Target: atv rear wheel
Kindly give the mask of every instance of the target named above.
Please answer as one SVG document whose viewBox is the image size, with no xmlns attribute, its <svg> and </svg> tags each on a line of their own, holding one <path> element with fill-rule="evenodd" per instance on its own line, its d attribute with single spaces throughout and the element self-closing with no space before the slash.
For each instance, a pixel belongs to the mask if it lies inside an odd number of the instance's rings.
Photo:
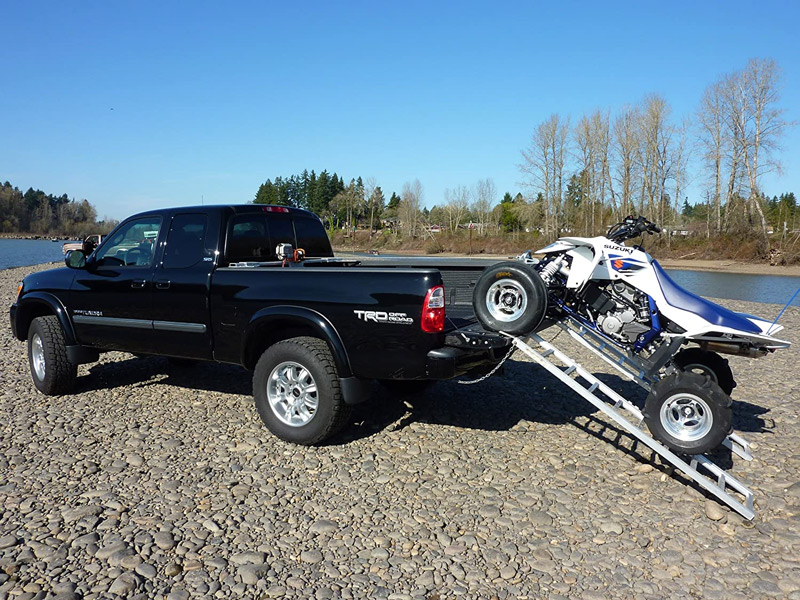
<svg viewBox="0 0 800 600">
<path fill-rule="evenodd" d="M 473 296 L 473 305 L 476 315 L 483 326 L 488 330 L 520 335 L 532 332 L 540 325 L 547 311 L 547 287 L 536 270 L 517 262 L 502 262 L 486 268 L 476 284 Z"/>
<path fill-rule="evenodd" d="M 652 388 L 645 402 L 644 419 L 653 436 L 672 450 L 679 453 L 693 455 L 705 453 L 718 447 L 731 431 L 732 413 L 730 397 L 708 376 L 690 372 L 679 371 L 657 382 Z"/>
</svg>

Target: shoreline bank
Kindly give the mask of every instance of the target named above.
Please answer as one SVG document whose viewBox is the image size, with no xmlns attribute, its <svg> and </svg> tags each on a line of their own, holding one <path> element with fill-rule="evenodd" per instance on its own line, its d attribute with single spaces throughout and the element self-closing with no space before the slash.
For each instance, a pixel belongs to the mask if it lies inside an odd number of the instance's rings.
<svg viewBox="0 0 800 600">
<path fill-rule="evenodd" d="M 739 274 L 770 275 L 800 277 L 800 265 L 772 266 L 767 263 L 751 263 L 725 259 L 717 261 L 711 260 L 676 259 L 659 259 L 659 263 L 666 269 L 702 271 L 706 271 Z M 477 253 L 472 255 L 453 253 L 428 254 L 421 250 L 415 250 L 397 251 L 386 251 L 386 255 L 393 255 L 415 257 L 428 257 L 432 259 L 439 257 L 446 258 L 462 258 L 493 260 L 512 260 L 516 257 L 502 254 L 493 255 Z M 364 254 L 363 251 L 339 248 L 334 248 L 335 254 L 351 254 L 355 253 Z"/>
</svg>

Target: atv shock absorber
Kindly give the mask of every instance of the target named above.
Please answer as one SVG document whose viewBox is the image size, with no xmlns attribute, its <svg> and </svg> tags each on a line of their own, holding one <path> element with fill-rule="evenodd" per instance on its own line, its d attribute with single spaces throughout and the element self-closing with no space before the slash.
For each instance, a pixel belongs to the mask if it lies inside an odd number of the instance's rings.
<svg viewBox="0 0 800 600">
<path fill-rule="evenodd" d="M 540 274 L 545 283 L 550 283 L 551 278 L 558 272 L 564 261 L 564 257 L 559 258 L 554 260 L 549 263 L 541 270 Z"/>
</svg>

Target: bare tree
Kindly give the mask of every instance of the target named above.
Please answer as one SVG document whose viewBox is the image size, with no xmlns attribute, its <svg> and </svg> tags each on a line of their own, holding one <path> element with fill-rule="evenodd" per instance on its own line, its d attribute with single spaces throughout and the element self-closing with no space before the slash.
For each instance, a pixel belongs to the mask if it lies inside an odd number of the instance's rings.
<svg viewBox="0 0 800 600">
<path fill-rule="evenodd" d="M 786 123 L 782 117 L 783 110 L 776 108 L 779 97 L 780 74 L 776 63 L 772 60 L 751 59 L 742 75 L 749 112 L 749 120 L 750 128 L 745 137 L 746 141 L 744 156 L 750 191 L 748 201 L 759 217 L 766 249 L 769 245 L 765 215 L 760 200 L 761 195 L 759 181 L 763 173 L 780 166 L 771 157 L 771 153 L 777 146 L 786 127 Z"/>
<path fill-rule="evenodd" d="M 583 116 L 576 127 L 575 138 L 578 151 L 579 172 L 581 176 L 583 196 L 585 203 L 578 217 L 582 217 L 583 223 L 582 229 L 586 233 L 595 233 L 602 222 L 602 217 L 606 201 L 607 191 L 612 193 L 612 207 L 616 206 L 613 200 L 613 189 L 610 176 L 609 159 L 609 118 L 608 113 L 597 110 L 589 116 Z"/>
<path fill-rule="evenodd" d="M 639 164 L 636 159 L 639 145 L 640 129 L 639 131 L 640 111 L 635 107 L 625 107 L 616 119 L 614 124 L 613 139 L 613 152 L 615 167 L 616 179 L 620 192 L 620 201 L 618 219 L 634 212 L 634 197 L 636 182 L 639 177 Z"/>
<path fill-rule="evenodd" d="M 401 222 L 403 230 L 411 237 L 416 237 L 420 215 L 420 207 L 423 195 L 423 190 L 422 185 L 417 178 L 412 182 L 406 182 L 403 187 L 401 198 L 398 208 L 398 216 Z"/>
<path fill-rule="evenodd" d="M 471 194 L 469 189 L 464 186 L 458 186 L 453 190 L 445 189 L 444 195 L 446 203 L 444 209 L 448 222 L 448 227 L 451 232 L 455 232 L 467 213 L 469 209 Z"/>
<path fill-rule="evenodd" d="M 676 129 L 673 140 L 672 155 L 671 159 L 674 184 L 674 197 L 672 210 L 673 226 L 677 223 L 676 219 L 681 212 L 681 197 L 688 183 L 688 166 L 690 151 L 687 139 L 688 133 L 690 129 L 690 122 L 688 118 Z M 667 238 L 668 246 L 671 242 L 671 233 L 669 233 Z"/>
<path fill-rule="evenodd" d="M 478 220 L 479 228 L 479 233 L 485 234 L 488 224 L 492 219 L 492 209 L 496 201 L 497 194 L 495 185 L 492 179 L 487 178 L 477 182 L 475 186 L 474 202 L 472 206 L 472 210 L 475 214 Z"/>
<path fill-rule="evenodd" d="M 374 232 L 374 218 L 377 212 L 380 217 L 380 211 L 383 207 L 382 205 L 383 201 L 382 192 L 377 185 L 374 177 L 368 177 L 364 182 L 364 196 L 366 200 L 366 209 L 369 213 L 369 227 L 370 237 L 372 237 Z"/>
<path fill-rule="evenodd" d="M 642 178 L 642 196 L 640 212 L 646 212 L 665 223 L 668 208 L 666 184 L 671 175 L 670 150 L 673 130 L 668 123 L 670 107 L 662 96 L 655 94 L 645 97 L 640 120 L 640 142 L 638 154 Z"/>
<path fill-rule="evenodd" d="M 714 181 L 714 207 L 716 231 L 759 228 L 764 249 L 768 246 L 767 225 L 761 198 L 760 179 L 763 174 L 780 167 L 773 155 L 787 126 L 783 118 L 783 111 L 776 106 L 779 100 L 780 74 L 776 63 L 771 60 L 751 59 L 744 69 L 725 75 L 706 90 L 699 113 L 700 137 L 703 144 L 705 163 Z M 722 186 L 723 176 L 727 179 L 724 196 Z M 720 213 L 724 205 L 724 221 Z"/>
<path fill-rule="evenodd" d="M 705 90 L 697 117 L 699 132 L 699 139 L 702 150 L 702 158 L 707 168 L 711 170 L 711 178 L 713 182 L 713 191 L 712 207 L 714 218 L 713 223 L 714 229 L 718 235 L 722 229 L 721 209 L 722 202 L 723 166 L 726 149 L 731 142 L 725 124 L 725 103 L 722 82 L 716 82 Z"/>
<path fill-rule="evenodd" d="M 524 185 L 543 194 L 543 208 L 544 232 L 549 238 L 551 231 L 559 230 L 563 208 L 563 176 L 566 145 L 569 129 L 568 119 L 563 119 L 557 114 L 553 114 L 549 119 L 538 126 L 532 137 L 529 148 L 522 151 L 523 161 L 519 166 L 525 178 Z"/>
</svg>

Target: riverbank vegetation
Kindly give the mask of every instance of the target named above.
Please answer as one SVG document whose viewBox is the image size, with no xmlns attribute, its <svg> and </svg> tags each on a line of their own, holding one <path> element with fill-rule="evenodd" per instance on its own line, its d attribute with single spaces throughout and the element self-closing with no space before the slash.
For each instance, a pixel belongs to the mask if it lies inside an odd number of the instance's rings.
<svg viewBox="0 0 800 600">
<path fill-rule="evenodd" d="M 5 237 L 36 236 L 81 238 L 94 233 L 108 233 L 118 222 L 107 218 L 98 221 L 96 208 L 85 199 L 79 201 L 69 198 L 66 193 L 58 196 L 30 188 L 24 193 L 7 181 L 0 186 L 0 234 Z"/>
</svg>

